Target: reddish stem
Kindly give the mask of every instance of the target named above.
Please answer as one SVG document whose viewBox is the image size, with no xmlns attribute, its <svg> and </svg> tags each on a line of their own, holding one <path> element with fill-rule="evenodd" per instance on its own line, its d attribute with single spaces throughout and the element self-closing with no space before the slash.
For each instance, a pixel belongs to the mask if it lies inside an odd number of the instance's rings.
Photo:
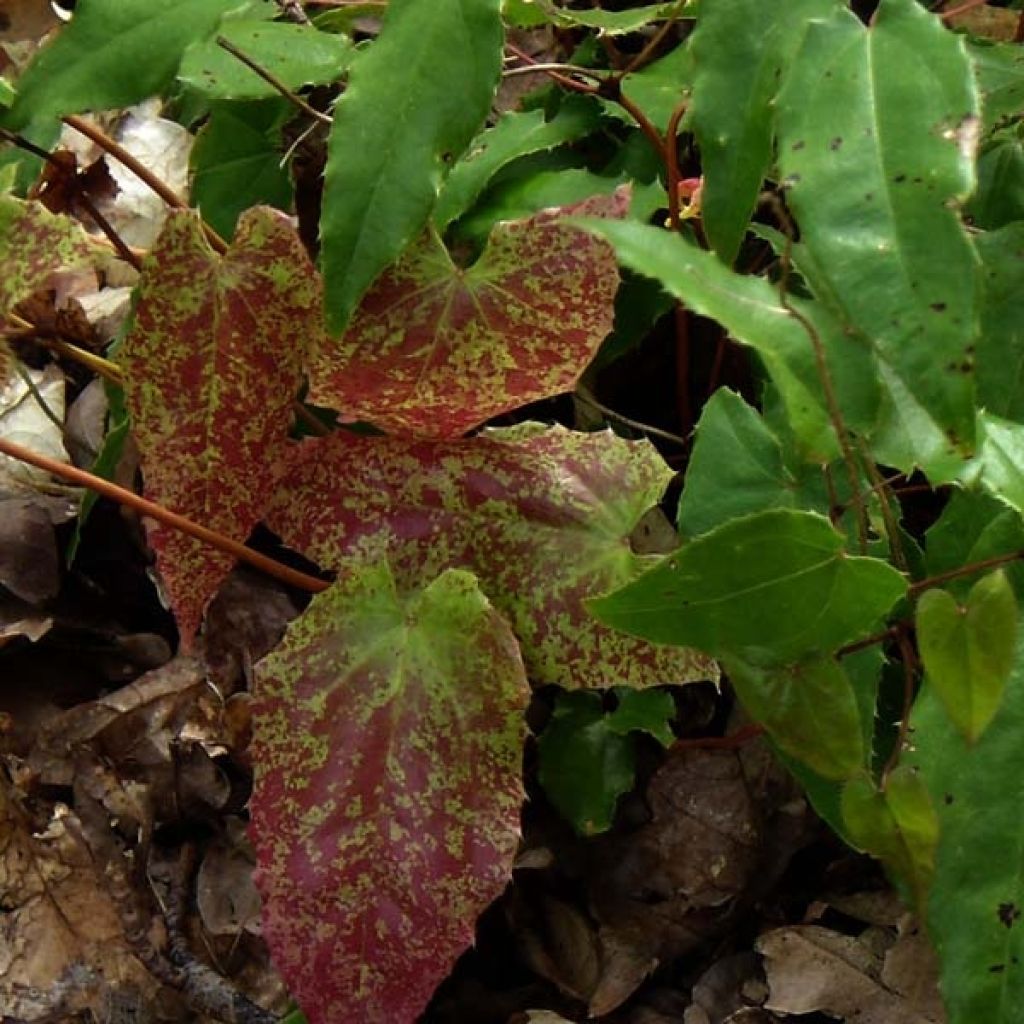
<svg viewBox="0 0 1024 1024">
<path fill-rule="evenodd" d="M 287 584 L 312 593 L 321 592 L 329 587 L 327 582 L 289 567 L 251 549 L 246 546 L 91 473 L 40 454 L 4 438 L 0 438 L 0 453 L 42 469 L 61 479 L 78 486 L 83 486 L 155 520 L 235 557 Z"/>
</svg>

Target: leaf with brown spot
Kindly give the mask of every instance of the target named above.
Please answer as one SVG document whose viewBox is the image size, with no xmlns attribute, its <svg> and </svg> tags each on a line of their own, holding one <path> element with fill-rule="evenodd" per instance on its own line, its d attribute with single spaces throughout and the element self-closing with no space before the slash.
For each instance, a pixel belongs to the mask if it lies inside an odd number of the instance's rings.
<svg viewBox="0 0 1024 1024">
<path fill-rule="evenodd" d="M 412 1024 L 458 956 L 473 940 L 475 918 L 508 882 L 519 835 L 522 747 L 529 690 L 515 638 L 467 572 L 448 571 L 425 587 L 401 595 L 385 559 L 348 562 L 339 580 L 291 625 L 282 646 L 258 664 L 254 712 L 252 836 L 258 855 L 258 883 L 263 895 L 263 928 L 278 967 L 311 1024 Z"/>
<path fill-rule="evenodd" d="M 142 454 L 146 496 L 235 540 L 244 540 L 258 520 L 278 478 L 276 452 L 285 441 L 291 421 L 291 404 L 301 381 L 302 363 L 307 340 L 320 326 L 318 278 L 287 216 L 260 206 L 241 217 L 234 243 L 223 258 L 211 251 L 196 216 L 189 212 L 173 213 L 144 263 L 135 322 L 121 353 L 127 403 Z M 231 557 L 158 524 L 151 524 L 149 535 L 186 650 L 190 646 L 205 607 L 234 562 Z"/>
<path fill-rule="evenodd" d="M 529 219 L 496 224 L 481 257 L 469 268 L 459 267 L 435 233 L 424 236 L 368 291 L 340 342 L 325 339 L 310 365 L 311 398 L 316 403 L 338 409 L 349 419 L 367 420 L 388 431 L 435 438 L 454 438 L 503 412 L 570 390 L 612 327 L 618 276 L 616 259 L 608 243 L 565 223 L 570 214 L 623 218 L 629 206 L 629 189 L 621 188 L 610 196 L 598 196 L 573 206 L 544 210 Z"/>
<path fill-rule="evenodd" d="M 584 609 L 584 600 L 631 581 L 658 559 L 634 554 L 628 540 L 639 519 L 660 499 L 673 474 L 649 442 L 628 442 L 607 431 L 587 434 L 526 423 L 519 427 L 454 441 L 422 441 L 341 433 L 296 445 L 290 469 L 268 510 L 266 523 L 291 546 L 327 568 L 337 568 L 351 553 L 386 548 L 400 586 L 421 586 L 449 567 L 470 569 L 480 577 L 482 589 L 513 625 L 531 679 L 573 687 L 652 684 L 718 678 L 713 661 L 691 650 L 652 644 L 602 626 Z"/>
</svg>

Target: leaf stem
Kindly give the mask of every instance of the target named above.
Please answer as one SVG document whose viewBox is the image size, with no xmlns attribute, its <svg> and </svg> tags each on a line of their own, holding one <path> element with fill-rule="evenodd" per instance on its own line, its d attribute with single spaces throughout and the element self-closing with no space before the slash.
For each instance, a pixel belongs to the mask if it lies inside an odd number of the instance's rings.
<svg viewBox="0 0 1024 1024">
<path fill-rule="evenodd" d="M 251 565 L 286 584 L 313 593 L 328 589 L 329 583 L 285 565 L 246 546 L 96 475 L 38 453 L 4 438 L 0 438 L 0 453 L 42 469 L 69 483 L 85 487 L 155 520 L 172 529 L 177 530 Z"/>
<path fill-rule="evenodd" d="M 881 789 L 885 787 L 888 777 L 896 767 L 905 748 L 909 729 L 909 722 L 915 694 L 915 680 L 917 664 L 917 658 L 906 627 L 897 629 L 897 637 L 902 657 L 904 678 L 903 705 L 896 740 L 881 774 Z"/>
<path fill-rule="evenodd" d="M 678 2 L 667 18 L 643 48 L 619 74 L 620 78 L 637 71 L 649 62 L 680 16 L 683 9 L 689 0 L 678 0 Z"/>
<path fill-rule="evenodd" d="M 659 437 L 674 444 L 684 447 L 689 446 L 689 438 L 681 436 L 630 418 L 614 410 L 600 402 L 586 386 L 581 383 L 576 388 L 576 395 L 583 401 L 607 417 L 648 435 Z"/>
<path fill-rule="evenodd" d="M 224 36 L 219 35 L 215 38 L 217 44 L 237 59 L 256 74 L 301 111 L 318 122 L 330 126 L 334 120 L 328 115 L 315 109 L 303 98 L 292 91 L 278 78 L 265 68 L 260 65 Z"/>
<path fill-rule="evenodd" d="M 190 209 L 187 203 L 129 152 L 100 129 L 77 115 L 68 115 L 62 118 L 63 122 L 91 140 L 106 153 L 116 159 L 133 173 L 173 209 Z M 214 229 L 204 222 L 200 222 L 212 248 L 222 255 L 227 252 L 227 244 Z"/>
<path fill-rule="evenodd" d="M 1005 554 L 997 556 L 960 566 L 913 583 L 908 588 L 909 596 L 915 596 L 926 590 L 950 580 L 979 573 L 991 568 L 996 568 L 1020 560 L 1024 560 L 1024 550 L 1019 550 Z"/>
</svg>

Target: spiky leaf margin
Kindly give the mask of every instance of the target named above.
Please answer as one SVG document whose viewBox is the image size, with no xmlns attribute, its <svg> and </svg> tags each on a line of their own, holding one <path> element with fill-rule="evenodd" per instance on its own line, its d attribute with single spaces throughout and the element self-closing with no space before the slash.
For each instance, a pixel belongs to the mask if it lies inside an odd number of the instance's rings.
<svg viewBox="0 0 1024 1024">
<path fill-rule="evenodd" d="M 650 684 L 716 678 L 714 663 L 690 650 L 656 646 L 600 626 L 585 610 L 583 601 L 631 581 L 655 560 L 632 553 L 629 536 L 644 513 L 659 500 L 673 473 L 647 441 L 627 442 L 609 431 L 587 434 L 529 424 L 458 441 L 422 441 L 341 433 L 297 445 L 290 470 L 268 511 L 266 523 L 290 545 L 326 567 L 338 567 L 349 555 L 386 546 L 400 586 L 419 586 L 450 566 L 471 569 L 479 576 L 483 590 L 514 626 L 531 679 L 573 687 Z"/>
</svg>

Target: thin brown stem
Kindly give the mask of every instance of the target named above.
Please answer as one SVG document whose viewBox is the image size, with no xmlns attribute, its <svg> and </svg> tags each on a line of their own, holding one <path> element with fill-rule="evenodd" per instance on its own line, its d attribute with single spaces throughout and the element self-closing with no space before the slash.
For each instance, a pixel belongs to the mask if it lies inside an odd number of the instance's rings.
<svg viewBox="0 0 1024 1024">
<path fill-rule="evenodd" d="M 656 32 L 641 50 L 619 74 L 620 78 L 637 71 L 649 62 L 671 30 L 686 5 L 687 0 L 679 0 L 676 6 Z"/>
<path fill-rule="evenodd" d="M 960 6 L 942 11 L 939 16 L 943 20 L 954 18 L 986 3 L 988 0 L 966 0 Z"/>
<path fill-rule="evenodd" d="M 669 222 L 672 230 L 678 232 L 680 228 L 680 212 L 679 189 L 681 178 L 678 156 L 678 147 L 677 138 L 679 125 L 688 108 L 688 99 L 683 99 L 673 111 L 668 122 L 665 140 L 665 162 L 667 179 Z"/>
<path fill-rule="evenodd" d="M 133 173 L 173 209 L 189 209 L 188 204 L 160 179 L 156 176 L 128 151 L 96 126 L 75 115 L 68 115 L 62 119 L 65 123 L 91 140 L 106 153 L 116 159 Z M 228 249 L 227 243 L 206 223 L 202 222 L 203 229 L 213 249 L 223 255 Z"/>
<path fill-rule="evenodd" d="M 903 548 L 897 520 L 891 506 L 892 494 L 886 482 L 882 477 L 867 448 L 862 443 L 861 448 L 862 461 L 868 476 L 872 482 L 872 489 L 878 497 L 887 536 L 894 563 L 899 570 L 905 573 L 909 573 L 909 566 Z"/>
<path fill-rule="evenodd" d="M 308 116 L 322 124 L 329 126 L 333 123 L 333 119 L 328 115 L 312 107 L 307 101 L 287 87 L 282 81 L 223 36 L 218 35 L 216 39 L 217 44 L 228 52 L 265 81 L 281 95 Z"/>
<path fill-rule="evenodd" d="M 533 73 L 542 73 L 571 91 L 595 94 L 600 86 L 591 86 L 568 77 L 569 74 L 576 74 L 582 77 L 588 77 L 600 83 L 605 80 L 604 76 L 594 70 L 556 62 L 539 62 L 512 43 L 506 42 L 506 48 L 528 66 L 508 69 L 501 72 L 504 78 Z"/>
<path fill-rule="evenodd" d="M 906 745 L 909 727 L 909 721 L 915 693 L 917 658 L 907 630 L 903 628 L 896 631 L 903 664 L 904 682 L 903 703 L 897 736 L 892 750 L 881 774 L 881 782 L 883 789 L 890 774 L 897 765 Z"/>
<path fill-rule="evenodd" d="M 1024 559 L 1024 550 L 1019 550 L 1009 553 L 970 563 L 924 579 L 911 584 L 908 589 L 908 596 L 916 596 L 926 590 L 944 583 L 950 580 L 972 575 L 1020 560 Z"/>
<path fill-rule="evenodd" d="M 114 248 L 120 257 L 136 270 L 140 269 L 141 261 L 137 253 L 128 246 L 109 222 L 100 212 L 84 189 L 76 194 L 75 199 L 89 215 Z M 0 137 L 63 171 L 63 166 L 53 154 L 20 135 L 0 127 Z"/>
<path fill-rule="evenodd" d="M 1013 43 L 1019 43 L 1024 42 L 1024 11 L 1023 9 L 1018 17 L 1018 19 L 1013 38 Z"/>
<path fill-rule="evenodd" d="M 659 428 L 630 418 L 601 403 L 591 391 L 582 384 L 578 384 L 576 390 L 577 397 L 607 417 L 646 434 L 658 437 L 683 447 L 688 446 L 689 442 L 688 438 L 663 430 Z"/>
<path fill-rule="evenodd" d="M 779 288 L 780 303 L 803 328 L 812 345 L 818 375 L 826 401 L 827 410 L 842 456 L 849 477 L 852 508 L 855 512 L 859 544 L 861 553 L 867 550 L 868 537 L 866 511 L 860 496 L 860 485 L 857 462 L 847 429 L 844 422 L 821 339 L 814 324 L 788 300 L 788 282 L 791 266 L 794 227 L 782 203 L 773 197 L 777 215 L 784 229 L 786 244 L 782 255 Z"/>
<path fill-rule="evenodd" d="M 153 519 L 172 529 L 177 530 L 251 565 L 286 584 L 313 593 L 328 589 L 328 583 L 278 562 L 238 542 L 91 473 L 40 454 L 4 438 L 0 438 L 0 453 L 42 469 L 71 484 L 84 487 Z"/>
<path fill-rule="evenodd" d="M 63 438 L 66 434 L 65 424 L 54 412 L 46 401 L 29 372 L 18 359 L 15 363 L 15 371 L 31 396 L 44 415 L 57 429 Z"/>
<path fill-rule="evenodd" d="M 835 657 L 842 658 L 897 637 L 901 630 L 910 628 L 912 624 L 909 620 L 904 622 L 897 623 L 886 629 L 844 646 L 837 651 Z"/>
<path fill-rule="evenodd" d="M 629 113 L 659 155 L 663 160 L 666 151 L 665 141 L 657 127 L 649 120 L 643 110 L 628 97 L 621 89 L 617 80 L 607 80 L 600 91 L 603 96 L 616 103 Z"/>
<path fill-rule="evenodd" d="M 121 384 L 123 379 L 120 369 L 116 364 L 49 333 L 14 313 L 8 313 L 6 319 L 17 328 L 3 331 L 3 336 L 12 341 L 32 340 L 84 366 L 114 383 Z"/>
</svg>

